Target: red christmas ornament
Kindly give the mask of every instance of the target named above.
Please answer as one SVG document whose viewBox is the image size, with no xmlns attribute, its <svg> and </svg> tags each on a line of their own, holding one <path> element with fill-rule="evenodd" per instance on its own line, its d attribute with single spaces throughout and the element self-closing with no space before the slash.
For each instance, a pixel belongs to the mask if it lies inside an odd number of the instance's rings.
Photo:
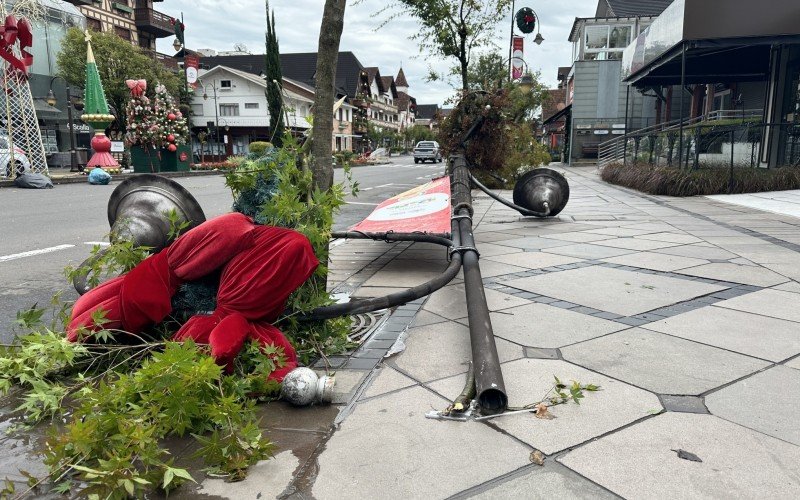
<svg viewBox="0 0 800 500">
<path fill-rule="evenodd" d="M 178 147 L 174 144 L 169 144 L 167 148 L 169 152 L 176 152 L 177 148 Z"/>
<path fill-rule="evenodd" d="M 176 119 L 176 115 L 173 113 L 169 113 L 167 117 L 168 119 L 168 120 L 172 121 Z"/>
<path fill-rule="evenodd" d="M 169 134 L 167 137 L 167 141 L 171 143 L 174 143 L 175 141 L 175 136 L 173 134 Z"/>
</svg>

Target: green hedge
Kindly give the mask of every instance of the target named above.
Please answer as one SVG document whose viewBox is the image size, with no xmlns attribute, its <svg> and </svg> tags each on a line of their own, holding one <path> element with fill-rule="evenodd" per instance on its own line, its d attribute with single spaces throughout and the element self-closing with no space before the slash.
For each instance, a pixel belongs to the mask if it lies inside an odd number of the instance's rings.
<svg viewBox="0 0 800 500">
<path fill-rule="evenodd" d="M 605 166 L 601 172 L 601 178 L 607 182 L 655 195 L 680 196 L 689 196 L 786 190 L 800 188 L 800 168 L 787 167 L 770 169 L 756 168 L 734 168 L 733 173 L 733 186 L 729 192 L 730 174 L 729 168 L 717 167 L 699 168 L 695 170 L 670 167 L 655 167 L 647 165 L 626 165 L 616 163 Z"/>
<path fill-rule="evenodd" d="M 265 141 L 257 141 L 249 143 L 249 152 L 255 154 L 262 155 L 267 149 L 272 147 L 272 143 Z"/>
</svg>

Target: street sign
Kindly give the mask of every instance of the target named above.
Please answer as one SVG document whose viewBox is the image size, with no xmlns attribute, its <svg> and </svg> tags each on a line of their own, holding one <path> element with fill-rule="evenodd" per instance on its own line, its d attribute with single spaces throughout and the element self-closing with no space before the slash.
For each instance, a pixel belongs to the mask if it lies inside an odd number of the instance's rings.
<svg viewBox="0 0 800 500">
<path fill-rule="evenodd" d="M 400 233 L 417 232 L 440 234 L 449 234 L 451 230 L 450 221 L 450 188 L 449 177 L 444 176 L 388 199 L 383 202 L 363 221 L 351 228 L 351 230 L 371 233 L 394 232 Z"/>
</svg>

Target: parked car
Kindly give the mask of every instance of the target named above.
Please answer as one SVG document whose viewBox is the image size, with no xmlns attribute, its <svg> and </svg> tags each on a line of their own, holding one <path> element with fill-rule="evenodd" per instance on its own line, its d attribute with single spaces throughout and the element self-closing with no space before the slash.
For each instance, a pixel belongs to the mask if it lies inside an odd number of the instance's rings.
<svg viewBox="0 0 800 500">
<path fill-rule="evenodd" d="M 413 155 L 415 163 L 425 162 L 427 160 L 434 162 L 441 162 L 443 161 L 439 144 L 435 141 L 419 141 L 416 145 L 413 151 Z"/>
<path fill-rule="evenodd" d="M 7 136 L 0 136 L 0 177 L 5 177 L 10 178 L 25 172 L 30 171 L 31 167 L 30 163 L 24 151 L 18 147 L 14 147 L 13 166 L 9 146 L 9 141 Z"/>
</svg>

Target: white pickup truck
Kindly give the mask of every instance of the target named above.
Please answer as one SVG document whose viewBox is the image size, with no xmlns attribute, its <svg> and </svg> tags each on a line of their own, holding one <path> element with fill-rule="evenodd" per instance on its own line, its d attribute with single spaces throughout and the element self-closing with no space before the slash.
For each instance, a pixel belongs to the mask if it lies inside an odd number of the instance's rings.
<svg viewBox="0 0 800 500">
<path fill-rule="evenodd" d="M 441 162 L 443 161 L 439 144 L 435 141 L 419 141 L 416 145 L 413 151 L 414 162 L 417 163 L 424 162 L 427 160 L 434 162 Z"/>
</svg>

